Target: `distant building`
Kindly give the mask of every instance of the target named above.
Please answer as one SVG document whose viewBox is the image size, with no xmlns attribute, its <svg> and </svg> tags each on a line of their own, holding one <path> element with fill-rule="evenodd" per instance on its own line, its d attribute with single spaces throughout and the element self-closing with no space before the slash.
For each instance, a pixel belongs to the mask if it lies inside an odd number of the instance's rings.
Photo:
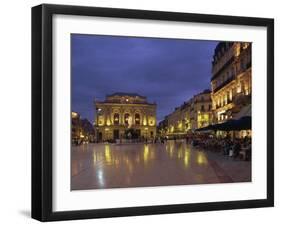
<svg viewBox="0 0 281 226">
<path fill-rule="evenodd" d="M 179 135 L 184 135 L 189 131 L 193 131 L 196 129 L 207 126 L 212 123 L 212 112 L 211 91 L 209 90 L 205 90 L 200 93 L 195 95 L 190 99 L 186 102 L 185 102 L 180 106 L 175 108 L 175 110 L 167 116 L 161 124 L 157 127 L 162 130 L 162 134 L 165 133 L 170 136 Z"/>
<path fill-rule="evenodd" d="M 71 129 L 71 133 L 72 143 L 73 143 L 77 142 L 80 138 L 81 135 L 82 137 L 82 129 L 81 125 L 80 116 L 77 112 L 71 112 L 71 120 L 72 124 Z"/>
<path fill-rule="evenodd" d="M 158 123 L 157 130 L 158 135 L 162 136 L 160 137 L 165 137 L 167 135 L 168 129 L 168 116 L 164 116 L 166 117 L 161 121 Z"/>
<path fill-rule="evenodd" d="M 219 123 L 235 117 L 241 110 L 245 106 L 251 104 L 251 89 L 252 91 L 251 83 L 252 79 L 251 60 L 251 43 L 245 42 L 220 42 L 215 49 L 214 55 L 213 55 L 211 84 L 212 94 L 212 106 L 214 113 L 215 122 Z"/>
<path fill-rule="evenodd" d="M 107 95 L 105 101 L 95 101 L 95 128 L 97 136 L 99 141 L 114 140 L 122 138 L 125 138 L 127 130 L 134 131 L 135 135 L 138 137 L 148 138 L 156 136 L 156 104 L 148 102 L 146 97 L 140 95 L 136 93 L 118 93 L 114 93 L 110 95 Z"/>
<path fill-rule="evenodd" d="M 71 122 L 72 120 L 71 127 L 71 133 L 72 143 L 78 144 L 84 141 L 94 141 L 94 132 L 93 125 L 86 119 L 81 119 L 80 114 L 72 111 L 71 114 Z"/>
<path fill-rule="evenodd" d="M 189 107 L 190 108 L 187 115 L 189 116 L 189 125 L 189 129 L 193 130 L 207 126 L 211 123 L 213 119 L 212 116 L 212 108 L 211 95 L 211 91 L 207 89 L 200 93 L 196 95 L 191 99 Z"/>
<path fill-rule="evenodd" d="M 85 137 L 85 140 L 92 142 L 94 141 L 94 128 L 91 122 L 87 119 L 81 119 L 81 124 L 83 136 Z"/>
</svg>

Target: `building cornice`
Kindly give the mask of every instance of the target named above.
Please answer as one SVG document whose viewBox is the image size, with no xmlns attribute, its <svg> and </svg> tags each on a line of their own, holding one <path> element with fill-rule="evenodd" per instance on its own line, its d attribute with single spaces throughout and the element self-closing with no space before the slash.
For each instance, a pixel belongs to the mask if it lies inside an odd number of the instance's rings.
<svg viewBox="0 0 281 226">
<path fill-rule="evenodd" d="M 113 105 L 122 107 L 129 106 L 127 107 L 138 106 L 155 106 L 156 108 L 157 104 L 149 103 L 120 103 L 106 102 L 102 102 L 96 101 L 95 104 L 98 104 L 111 106 Z"/>
</svg>

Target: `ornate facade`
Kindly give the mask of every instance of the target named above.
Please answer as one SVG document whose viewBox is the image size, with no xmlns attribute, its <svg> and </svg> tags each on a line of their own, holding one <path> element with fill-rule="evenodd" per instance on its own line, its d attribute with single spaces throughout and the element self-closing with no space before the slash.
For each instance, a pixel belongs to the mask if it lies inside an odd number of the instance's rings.
<svg viewBox="0 0 281 226">
<path fill-rule="evenodd" d="M 97 138 L 99 141 L 103 141 L 120 139 L 125 138 L 125 133 L 129 130 L 133 130 L 137 135 L 137 137 L 150 138 L 156 136 L 156 104 L 147 102 L 147 98 L 139 95 L 135 93 L 115 93 L 111 95 L 107 95 L 105 101 L 95 101 L 95 126 Z"/>
<path fill-rule="evenodd" d="M 217 46 L 213 57 L 212 68 L 211 88 L 212 90 L 212 103 L 214 114 L 215 122 L 219 123 L 225 121 L 234 117 L 241 109 L 244 106 L 251 103 L 251 82 L 252 78 L 251 63 L 251 43 L 243 42 L 220 42 Z"/>
<path fill-rule="evenodd" d="M 210 90 L 204 90 L 204 91 L 196 95 L 192 98 L 190 102 L 189 119 L 190 120 L 189 124 L 190 124 L 189 128 L 193 131 L 196 129 L 201 128 L 207 126 L 212 123 L 213 120 L 212 115 L 212 109 L 211 94 Z"/>
<path fill-rule="evenodd" d="M 186 102 L 179 107 L 175 108 L 173 112 L 166 116 L 164 120 L 160 123 L 161 127 L 159 127 L 159 131 L 162 135 L 165 134 L 171 136 L 185 134 L 189 131 L 193 131 L 196 129 L 207 126 L 212 123 L 212 112 L 211 91 L 209 90 L 204 90 L 204 91 L 194 96 Z"/>
</svg>

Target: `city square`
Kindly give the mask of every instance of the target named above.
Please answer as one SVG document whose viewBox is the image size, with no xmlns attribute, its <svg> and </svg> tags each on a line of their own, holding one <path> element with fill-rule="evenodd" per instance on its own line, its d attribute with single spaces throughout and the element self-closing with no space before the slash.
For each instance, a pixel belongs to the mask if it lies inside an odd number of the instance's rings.
<svg viewBox="0 0 281 226">
<path fill-rule="evenodd" d="M 71 180 L 72 190 L 112 188 L 116 188 L 156 186 L 204 184 L 217 183 L 246 182 L 251 181 L 251 165 L 249 161 L 234 160 L 228 156 L 224 156 L 187 144 L 185 140 L 179 140 L 175 141 L 171 140 L 165 143 L 147 144 L 140 143 L 134 144 L 83 144 L 72 149 Z"/>
<path fill-rule="evenodd" d="M 103 36 L 72 34 L 72 61 L 73 65 L 72 80 L 71 139 L 71 190 L 122 188 L 187 185 L 196 185 L 252 182 L 252 102 L 252 48 L 249 42 L 166 39 L 114 36 Z"/>
</svg>

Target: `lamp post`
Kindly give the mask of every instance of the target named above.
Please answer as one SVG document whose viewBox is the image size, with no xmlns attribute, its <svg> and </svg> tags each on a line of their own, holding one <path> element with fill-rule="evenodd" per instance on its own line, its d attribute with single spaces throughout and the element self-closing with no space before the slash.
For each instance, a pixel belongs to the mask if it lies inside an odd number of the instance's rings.
<svg viewBox="0 0 281 226">
<path fill-rule="evenodd" d="M 99 129 L 99 117 L 101 113 L 102 109 L 100 108 L 96 108 L 96 126 L 95 124 L 96 132 L 96 140 L 98 144 L 100 142 Z"/>
</svg>

